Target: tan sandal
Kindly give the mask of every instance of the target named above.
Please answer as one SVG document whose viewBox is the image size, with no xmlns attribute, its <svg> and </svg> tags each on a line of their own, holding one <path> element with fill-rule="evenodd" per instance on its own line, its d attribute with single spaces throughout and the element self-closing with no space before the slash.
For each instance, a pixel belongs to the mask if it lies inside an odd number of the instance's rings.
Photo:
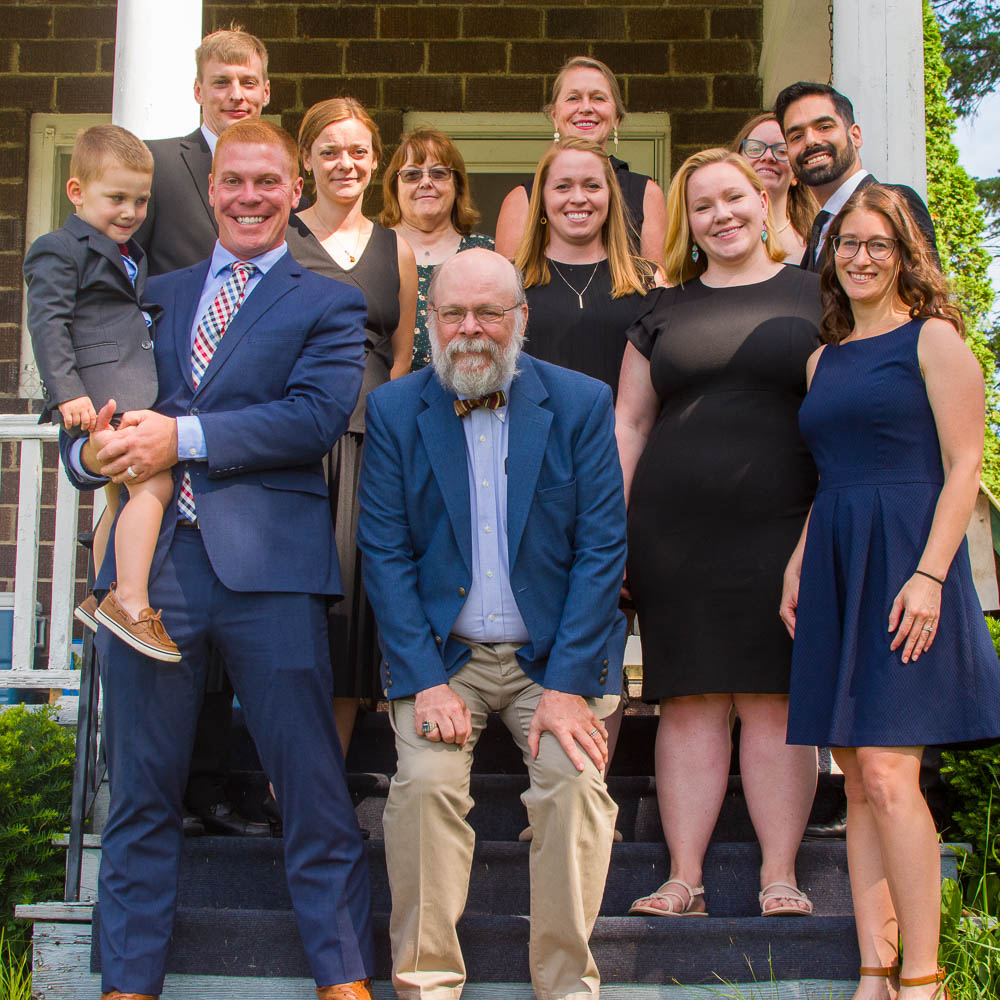
<svg viewBox="0 0 1000 1000">
<path fill-rule="evenodd" d="M 806 894 L 792 884 L 780 881 L 776 881 L 769 884 L 762 889 L 758 895 L 762 917 L 783 916 L 802 916 L 811 915 L 813 911 L 813 903 Z M 792 903 L 766 908 L 766 903 L 776 899 L 793 899 L 806 904 L 804 909 Z"/>
<path fill-rule="evenodd" d="M 697 896 L 704 896 L 704 886 L 694 888 L 681 879 L 671 879 L 664 883 L 653 893 L 635 900 L 631 905 L 628 912 L 629 915 L 646 915 L 668 917 L 707 917 L 708 913 L 704 910 L 699 911 L 691 909 Z M 683 888 L 687 894 L 686 902 L 681 894 L 667 888 L 671 885 L 677 885 Z M 672 902 L 675 898 L 681 908 L 674 910 Z M 667 907 L 656 905 L 657 903 L 665 903 Z"/>
<path fill-rule="evenodd" d="M 914 987 L 928 985 L 934 983 L 940 984 L 940 989 L 934 994 L 934 1000 L 950 1000 L 951 996 L 945 984 L 945 970 L 940 968 L 933 974 L 921 977 L 916 977 L 908 978 L 900 977 L 899 982 L 900 987 Z"/>
<path fill-rule="evenodd" d="M 900 968 L 899 963 L 886 967 L 860 967 L 859 974 L 862 977 L 871 977 L 890 978 L 898 975 Z"/>
</svg>

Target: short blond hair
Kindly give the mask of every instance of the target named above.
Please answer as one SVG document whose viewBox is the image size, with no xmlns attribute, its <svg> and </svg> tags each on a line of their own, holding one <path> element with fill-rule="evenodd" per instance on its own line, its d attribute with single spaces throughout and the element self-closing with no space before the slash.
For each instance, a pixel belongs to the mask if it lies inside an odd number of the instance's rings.
<svg viewBox="0 0 1000 1000">
<path fill-rule="evenodd" d="M 590 69 L 599 72 L 604 77 L 614 104 L 618 123 L 624 119 L 626 111 L 619 85 L 612 70 L 603 62 L 592 57 L 580 55 L 572 57 L 566 60 L 553 82 L 550 95 L 550 102 L 542 109 L 545 113 L 551 115 L 555 105 L 558 101 L 567 73 L 574 69 Z"/>
<path fill-rule="evenodd" d="M 152 174 L 154 167 L 153 157 L 145 143 L 129 131 L 116 125 L 106 124 L 91 127 L 78 133 L 71 153 L 70 174 L 83 184 L 100 177 L 110 164 L 119 165 L 138 172 Z"/>
<path fill-rule="evenodd" d="M 259 38 L 245 31 L 241 25 L 232 22 L 229 28 L 215 31 L 204 37 L 195 52 L 197 80 L 201 81 L 205 63 L 212 61 L 235 65 L 249 65 L 254 57 L 259 58 L 264 82 L 268 81 L 268 54 L 266 48 Z"/>
<path fill-rule="evenodd" d="M 766 194 L 760 179 L 743 156 L 722 148 L 710 148 L 689 156 L 673 176 L 666 198 L 667 219 L 664 255 L 666 281 L 671 284 L 678 284 L 703 274 L 708 265 L 704 251 L 699 253 L 697 261 L 692 259 L 693 241 L 688 220 L 687 186 L 692 175 L 703 167 L 719 163 L 729 164 L 739 170 L 757 192 Z M 768 257 L 775 262 L 784 261 L 786 254 L 777 238 L 772 236 L 764 245 Z M 768 199 L 765 223 L 769 234 L 776 234 L 776 228 Z"/>
<path fill-rule="evenodd" d="M 268 121 L 252 119 L 244 119 L 230 126 L 219 136 L 213 158 L 212 169 L 213 178 L 222 151 L 229 145 L 238 144 L 259 144 L 277 146 L 285 153 L 291 177 L 296 179 L 299 175 L 299 167 L 296 143 L 290 134 L 279 126 Z"/>
</svg>

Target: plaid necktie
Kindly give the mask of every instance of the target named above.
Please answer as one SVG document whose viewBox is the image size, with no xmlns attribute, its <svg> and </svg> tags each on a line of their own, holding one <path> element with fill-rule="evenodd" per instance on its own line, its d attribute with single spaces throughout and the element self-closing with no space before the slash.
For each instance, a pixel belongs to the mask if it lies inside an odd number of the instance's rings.
<svg viewBox="0 0 1000 1000">
<path fill-rule="evenodd" d="M 236 261 L 231 266 L 231 274 L 224 283 L 199 323 L 195 336 L 191 354 L 193 384 L 198 387 L 224 333 L 243 302 L 248 280 L 258 269 L 251 263 Z M 178 510 L 180 517 L 195 523 L 197 518 L 190 474 L 185 470 L 178 498 Z"/>
<path fill-rule="evenodd" d="M 504 390 L 497 390 L 484 396 L 462 400 L 457 398 L 454 402 L 455 413 L 461 418 L 468 416 L 473 410 L 480 407 L 489 410 L 496 410 L 506 405 L 507 399 Z"/>
</svg>

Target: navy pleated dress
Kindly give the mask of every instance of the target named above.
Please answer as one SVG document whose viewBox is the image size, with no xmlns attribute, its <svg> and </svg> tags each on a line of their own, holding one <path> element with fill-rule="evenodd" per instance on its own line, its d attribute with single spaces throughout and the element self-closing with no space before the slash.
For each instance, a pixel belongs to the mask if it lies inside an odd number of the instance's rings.
<svg viewBox="0 0 1000 1000">
<path fill-rule="evenodd" d="M 901 661 L 902 648 L 890 651 L 889 614 L 895 597 L 917 566 L 929 534 L 944 475 L 934 419 L 919 366 L 917 348 L 922 321 L 912 321 L 884 335 L 825 347 L 799 414 L 800 429 L 817 463 L 820 481 L 810 519 L 802 569 L 792 665 L 788 743 L 825 746 L 908 746 L 957 744 L 1000 739 L 1000 668 L 974 587 L 966 541 L 962 541 L 945 578 L 937 635 L 931 649 L 906 665 Z"/>
</svg>

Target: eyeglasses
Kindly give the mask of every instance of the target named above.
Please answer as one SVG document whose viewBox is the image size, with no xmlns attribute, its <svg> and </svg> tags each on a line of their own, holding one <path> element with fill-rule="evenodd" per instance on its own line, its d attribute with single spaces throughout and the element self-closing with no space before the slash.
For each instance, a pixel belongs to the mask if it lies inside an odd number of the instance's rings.
<svg viewBox="0 0 1000 1000">
<path fill-rule="evenodd" d="M 837 256 L 847 259 L 854 258 L 864 245 L 871 260 L 888 260 L 894 253 L 898 240 L 894 238 L 887 238 L 881 237 L 868 240 L 859 240 L 853 237 L 838 236 L 832 238 L 834 250 Z"/>
<path fill-rule="evenodd" d="M 401 169 L 397 172 L 397 178 L 407 184 L 419 183 L 425 174 L 433 181 L 438 182 L 446 181 L 455 170 L 451 168 L 439 165 L 428 168 L 409 167 Z"/>
<path fill-rule="evenodd" d="M 447 305 L 440 307 L 430 307 L 437 315 L 439 323 L 446 326 L 455 326 L 463 322 L 468 312 L 472 312 L 478 322 L 484 326 L 493 326 L 502 322 L 507 311 L 518 309 L 518 305 L 505 308 L 498 305 L 487 304 L 472 308 L 468 308 L 456 305 Z"/>
<path fill-rule="evenodd" d="M 776 161 L 787 162 L 788 158 L 787 144 L 783 142 L 771 144 L 766 143 L 760 140 L 744 139 L 741 144 L 741 150 L 749 159 L 758 159 L 769 149 Z"/>
</svg>

